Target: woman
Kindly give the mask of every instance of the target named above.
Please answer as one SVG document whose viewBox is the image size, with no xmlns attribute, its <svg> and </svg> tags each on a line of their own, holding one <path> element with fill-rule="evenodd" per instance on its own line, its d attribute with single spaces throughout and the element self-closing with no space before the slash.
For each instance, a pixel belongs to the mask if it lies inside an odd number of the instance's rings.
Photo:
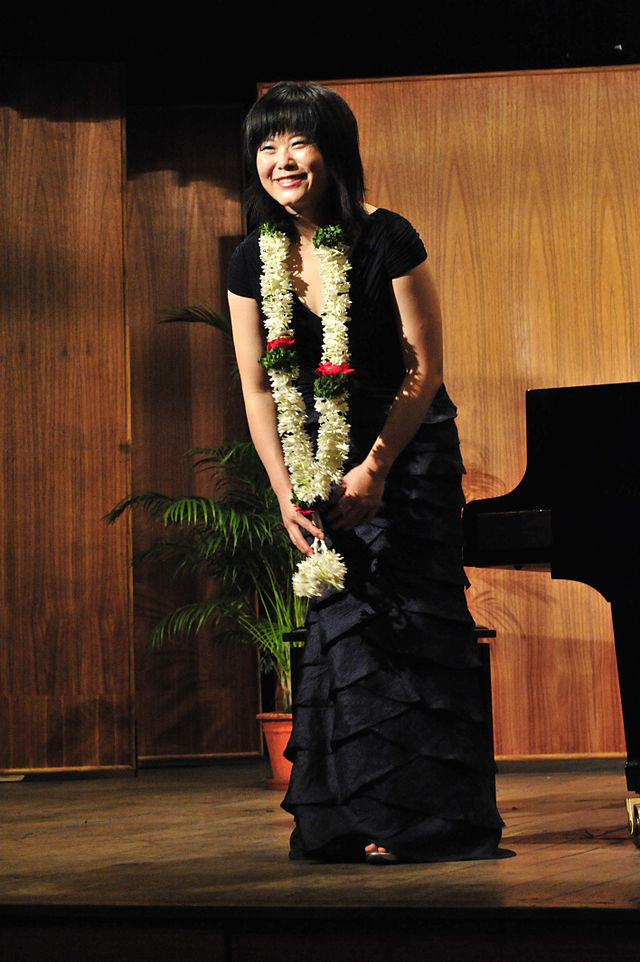
<svg viewBox="0 0 640 962">
<path fill-rule="evenodd" d="M 442 382 L 442 342 L 440 309 L 421 239 L 401 215 L 366 205 L 356 122 L 344 100 L 322 85 L 284 82 L 274 86 L 257 101 L 245 121 L 249 212 L 257 225 L 235 252 L 229 270 L 229 300 L 236 352 L 250 432 L 280 505 L 283 525 L 305 559 L 298 580 L 299 592 L 311 595 L 307 637 L 294 708 L 294 730 L 286 753 L 294 765 L 283 807 L 295 816 L 290 857 L 324 860 L 431 861 L 497 857 L 502 824 L 494 800 L 494 768 L 472 621 L 465 602 L 466 581 L 461 561 L 461 464 L 453 405 Z"/>
</svg>

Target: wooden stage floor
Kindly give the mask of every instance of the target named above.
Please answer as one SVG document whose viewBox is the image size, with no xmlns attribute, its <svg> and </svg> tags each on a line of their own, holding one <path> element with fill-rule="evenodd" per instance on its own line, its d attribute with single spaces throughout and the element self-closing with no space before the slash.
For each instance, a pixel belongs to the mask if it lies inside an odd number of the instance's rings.
<svg viewBox="0 0 640 962">
<path fill-rule="evenodd" d="M 218 762 L 207 767 L 142 770 L 137 776 L 0 782 L 0 957 L 8 962 L 30 959 L 155 960 L 190 958 L 239 962 L 250 959 L 268 962 L 302 952 L 304 961 L 413 958 L 480 960 L 575 959 L 640 959 L 640 853 L 628 836 L 622 763 L 617 770 L 541 771 L 503 770 L 498 777 L 499 807 L 506 823 L 504 845 L 516 851 L 516 857 L 495 861 L 377 867 L 289 862 L 286 849 L 292 819 L 279 808 L 280 795 L 263 787 L 265 767 L 261 759 Z"/>
</svg>

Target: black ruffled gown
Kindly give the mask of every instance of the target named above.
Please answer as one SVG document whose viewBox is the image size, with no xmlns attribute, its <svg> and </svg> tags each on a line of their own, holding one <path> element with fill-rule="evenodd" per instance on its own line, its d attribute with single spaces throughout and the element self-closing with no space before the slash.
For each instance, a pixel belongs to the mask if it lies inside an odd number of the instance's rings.
<svg viewBox="0 0 640 962">
<path fill-rule="evenodd" d="M 493 759 L 474 628 L 465 603 L 465 577 L 460 561 L 461 464 L 454 421 L 424 425 L 389 476 L 383 505 L 372 522 L 346 533 L 326 531 L 327 538 L 348 562 L 346 589 L 313 601 L 307 623 L 307 637 L 295 695 L 293 734 L 285 754 L 293 763 L 290 785 L 282 806 L 295 816 L 296 827 L 291 840 L 291 857 L 330 860 L 362 859 L 364 845 L 373 840 L 407 861 L 431 861 L 497 857 L 502 823 L 495 804 Z"/>
<path fill-rule="evenodd" d="M 461 559 L 462 464 L 455 421 L 456 410 L 442 386 L 413 440 L 394 464 L 386 483 L 384 500 L 372 522 L 345 533 L 324 526 L 327 539 L 345 559 L 348 569 L 345 588 L 312 601 L 307 622 L 307 637 L 295 692 L 293 733 L 286 752 L 293 765 L 289 789 L 282 804 L 295 818 L 290 857 L 335 861 L 363 859 L 365 845 L 372 841 L 409 861 L 435 861 L 500 857 L 502 822 L 495 803 L 494 763 L 474 625 L 465 601 L 467 583 Z M 346 469 L 362 461 L 380 429 L 404 371 L 390 291 L 390 279 L 406 272 L 426 257 L 422 243 L 408 222 L 389 211 L 377 210 L 352 254 L 350 347 L 356 382 L 350 397 L 351 452 Z M 321 321 L 298 301 L 294 313 L 301 389 L 306 401 L 309 431 L 315 430 L 312 386 L 321 346 Z M 254 261 L 251 234 L 241 256 L 246 264 Z"/>
</svg>

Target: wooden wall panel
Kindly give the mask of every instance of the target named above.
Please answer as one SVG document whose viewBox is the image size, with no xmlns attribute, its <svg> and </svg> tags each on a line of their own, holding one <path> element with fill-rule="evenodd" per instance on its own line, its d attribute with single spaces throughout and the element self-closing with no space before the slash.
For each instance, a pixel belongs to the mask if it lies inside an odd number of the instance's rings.
<svg viewBox="0 0 640 962">
<path fill-rule="evenodd" d="M 469 499 L 504 494 L 519 482 L 525 467 L 525 389 L 640 379 L 640 229 L 637 216 L 640 139 L 640 69 L 607 69 L 332 83 L 351 105 L 359 121 L 371 204 L 397 209 L 414 221 L 429 249 L 445 312 L 446 382 L 459 409 L 459 428 L 467 470 L 466 493 Z M 595 590 L 574 582 L 552 582 L 548 574 L 471 569 L 470 605 L 477 621 L 497 628 L 493 657 L 496 751 L 503 755 L 619 753 L 624 747 L 609 606 Z M 576 469 L 576 486 L 598 452 L 593 450 Z"/>
<path fill-rule="evenodd" d="M 131 333 L 133 484 L 135 490 L 151 489 L 174 495 L 210 492 L 206 477 L 194 477 L 183 454 L 193 446 L 212 445 L 247 435 L 240 395 L 233 378 L 232 346 L 209 327 L 158 323 L 160 310 L 169 306 L 203 305 L 226 313 L 226 268 L 230 254 L 243 232 L 241 206 L 240 111 L 233 109 L 137 109 L 127 112 L 128 187 L 127 296 Z M 167 573 L 136 568 L 134 585 L 135 607 L 136 693 L 139 753 L 143 759 L 260 751 L 259 729 L 254 717 L 260 701 L 255 651 L 249 647 L 214 647 L 205 633 L 194 641 L 172 642 L 157 652 L 149 649 L 149 635 L 154 621 L 173 606 L 198 596 L 198 585 L 175 584 Z M 134 548 L 139 551 L 158 535 L 140 515 L 134 522 Z"/>
<path fill-rule="evenodd" d="M 2 423 L 2 510 L 0 521 L 0 769 L 133 766 L 131 697 L 129 540 L 127 526 L 107 532 L 102 517 L 129 483 L 127 373 L 123 294 L 122 201 L 122 129 L 119 70 L 100 66 L 9 64 L 3 70 L 0 202 L 2 244 L 0 252 L 0 419 Z"/>
</svg>

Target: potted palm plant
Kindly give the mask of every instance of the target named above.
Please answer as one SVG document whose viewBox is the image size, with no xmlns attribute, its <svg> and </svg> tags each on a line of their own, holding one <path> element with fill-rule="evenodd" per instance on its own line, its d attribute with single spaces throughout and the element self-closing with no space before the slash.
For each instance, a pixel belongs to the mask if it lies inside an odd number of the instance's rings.
<svg viewBox="0 0 640 962">
<path fill-rule="evenodd" d="M 215 586 L 209 597 L 169 610 L 154 627 L 150 639 L 152 646 L 159 646 L 172 637 L 192 636 L 206 627 L 214 627 L 213 641 L 232 640 L 257 646 L 262 669 L 275 675 L 275 712 L 260 714 L 273 773 L 270 784 L 280 788 L 288 779 L 289 763 L 281 757 L 281 747 L 272 752 L 275 726 L 280 741 L 288 739 L 291 717 L 291 636 L 305 620 L 308 601 L 293 594 L 292 577 L 296 561 L 293 547 L 281 523 L 279 505 L 252 442 L 244 440 L 209 448 L 196 448 L 186 453 L 194 459 L 194 469 L 210 474 L 211 496 L 188 495 L 176 498 L 150 491 L 125 496 L 105 517 L 112 524 L 127 510 L 140 510 L 159 522 L 162 535 L 143 551 L 134 556 L 133 563 L 171 562 L 175 576 L 201 576 L 202 582 Z M 218 313 L 197 307 L 168 314 L 169 321 L 195 321 L 207 323 L 229 334 L 229 322 Z"/>
</svg>

